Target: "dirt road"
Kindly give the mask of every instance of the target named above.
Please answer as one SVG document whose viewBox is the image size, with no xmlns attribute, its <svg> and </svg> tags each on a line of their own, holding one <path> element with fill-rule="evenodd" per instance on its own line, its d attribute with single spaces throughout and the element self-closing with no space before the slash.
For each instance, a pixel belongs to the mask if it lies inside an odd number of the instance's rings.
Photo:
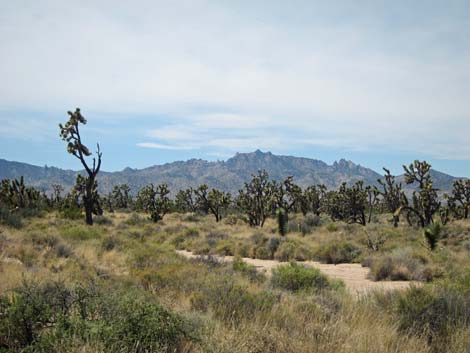
<svg viewBox="0 0 470 353">
<path fill-rule="evenodd" d="M 347 288 L 352 292 L 356 294 L 362 294 L 372 290 L 384 290 L 403 289 L 409 287 L 411 283 L 417 283 L 406 281 L 381 281 L 377 282 L 373 281 L 368 278 L 369 268 L 363 267 L 359 264 L 324 264 L 312 261 L 301 262 L 308 266 L 317 268 L 330 277 L 337 278 L 343 280 Z M 275 260 L 266 260 L 247 258 L 243 258 L 243 261 L 257 268 L 260 272 L 264 272 L 267 276 L 271 276 L 271 270 L 281 264 L 286 264 Z M 202 255 L 196 255 L 191 252 L 184 250 L 176 250 L 177 253 L 187 258 L 200 258 Z M 220 261 L 227 262 L 233 262 L 234 256 L 212 256 Z"/>
</svg>

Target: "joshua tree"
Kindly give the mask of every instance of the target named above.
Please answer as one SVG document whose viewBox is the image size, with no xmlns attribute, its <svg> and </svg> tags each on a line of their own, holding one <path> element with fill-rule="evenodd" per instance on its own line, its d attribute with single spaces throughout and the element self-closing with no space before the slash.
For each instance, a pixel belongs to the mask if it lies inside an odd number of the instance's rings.
<svg viewBox="0 0 470 353">
<path fill-rule="evenodd" d="M 79 127 L 79 123 L 84 125 L 88 122 L 82 115 L 78 107 L 74 112 L 68 111 L 69 119 L 65 124 L 66 125 L 59 124 L 60 132 L 60 137 L 67 142 L 67 152 L 78 158 L 85 169 L 87 176 L 84 181 L 85 185 L 83 197 L 86 219 L 86 224 L 91 225 L 93 224 L 93 218 L 92 218 L 94 202 L 93 195 L 93 191 L 97 176 L 101 166 L 101 162 L 102 154 L 100 150 L 99 144 L 97 144 L 97 161 L 94 156 L 90 167 L 85 158 L 91 156 L 92 154 L 88 148 L 82 142 Z"/>
<path fill-rule="evenodd" d="M 288 222 L 288 215 L 298 204 L 300 207 L 302 200 L 302 189 L 297 185 L 293 181 L 293 176 L 288 176 L 283 182 L 278 184 L 274 180 L 272 183 L 272 187 L 274 192 L 273 196 L 273 201 L 274 203 L 273 208 L 276 210 L 282 207 L 284 216 L 286 223 Z"/>
<path fill-rule="evenodd" d="M 164 184 L 159 185 L 156 187 L 152 184 L 144 187 L 139 191 L 137 198 L 137 205 L 142 209 L 150 214 L 150 218 L 153 222 L 157 222 L 163 219 L 164 215 L 170 211 L 171 207 L 171 202 L 168 196 L 169 192 L 168 186 Z"/>
<path fill-rule="evenodd" d="M 319 185 L 317 186 L 310 186 L 305 189 L 302 196 L 300 204 L 300 209 L 304 216 L 309 212 L 312 212 L 318 216 L 320 215 L 322 206 L 322 200 L 325 195 L 326 191 L 326 185 Z"/>
<path fill-rule="evenodd" d="M 249 183 L 245 183 L 244 188 L 240 190 L 237 200 L 237 205 L 243 213 L 244 212 L 248 217 L 248 221 L 251 226 L 263 226 L 272 209 L 272 204 L 275 190 L 273 181 L 269 181 L 268 173 L 264 170 L 260 170 L 257 175 L 252 175 L 252 179 Z"/>
<path fill-rule="evenodd" d="M 20 176 L 20 179 L 12 179 L 14 180 L 4 179 L 0 181 L 0 206 L 6 205 L 11 210 L 29 208 L 37 208 L 43 206 L 47 199 L 40 191 L 32 187 L 27 187 L 24 182 L 24 178 Z"/>
<path fill-rule="evenodd" d="M 231 194 L 227 192 L 223 192 L 216 189 L 212 189 L 209 193 L 207 199 L 209 211 L 214 215 L 217 223 L 222 219 L 223 212 L 224 213 L 230 205 L 231 201 Z"/>
<path fill-rule="evenodd" d="M 384 180 L 380 179 L 377 180 L 380 185 L 382 190 L 379 190 L 379 192 L 382 197 L 382 201 L 385 206 L 389 212 L 393 213 L 393 221 L 394 227 L 397 227 L 399 222 L 399 211 L 401 206 L 402 194 L 402 184 L 395 184 L 395 176 L 391 175 L 390 171 L 385 168 L 382 169 L 385 171 Z"/>
<path fill-rule="evenodd" d="M 454 181 L 453 186 L 452 194 L 448 197 L 447 195 L 449 208 L 451 208 L 457 218 L 462 218 L 466 219 L 469 217 L 470 207 L 470 179 L 465 180 L 458 180 Z"/>
<path fill-rule="evenodd" d="M 366 225 L 366 217 L 365 213 L 367 206 L 367 198 L 368 194 L 361 181 L 357 181 L 353 186 L 349 187 L 344 183 L 341 185 L 338 191 L 330 191 L 325 194 L 323 206 L 327 213 L 329 214 L 333 221 L 338 220 L 342 220 L 349 223 L 358 223 L 362 225 Z"/>
<path fill-rule="evenodd" d="M 196 197 L 196 202 L 197 208 L 203 212 L 204 214 L 208 214 L 209 212 L 208 191 L 208 186 L 205 184 L 203 184 L 193 191 Z"/>
<path fill-rule="evenodd" d="M 130 195 L 130 187 L 126 184 L 115 185 L 110 196 L 110 200 L 112 200 L 112 203 L 115 208 L 120 209 L 127 209 L 130 205 L 132 201 L 132 199 Z"/>
<path fill-rule="evenodd" d="M 52 203 L 58 207 L 60 207 L 62 200 L 62 195 L 61 195 L 64 190 L 64 188 L 59 184 L 52 184 L 53 191 L 52 198 Z"/>
<path fill-rule="evenodd" d="M 406 210 L 409 222 L 410 222 L 410 216 L 415 216 L 417 219 L 417 224 L 423 228 L 433 223 L 433 214 L 438 211 L 440 207 L 440 203 L 438 200 L 437 189 L 433 188 L 433 182 L 430 173 L 431 165 L 425 161 L 421 162 L 415 159 L 414 163 L 403 167 L 405 171 L 405 182 L 408 184 L 418 183 L 419 192 L 413 191 L 411 205 L 406 196 L 402 192 L 402 205 L 401 209 Z"/>
<path fill-rule="evenodd" d="M 177 210 L 181 212 L 196 212 L 197 206 L 194 195 L 194 191 L 190 186 L 190 188 L 183 190 L 181 190 L 177 193 L 175 201 L 176 205 L 175 205 Z"/>
<path fill-rule="evenodd" d="M 343 189 L 345 196 L 344 198 L 345 202 L 346 213 L 348 214 L 348 222 L 353 223 L 358 223 L 365 226 L 366 222 L 365 212 L 367 205 L 367 190 L 363 186 L 363 180 L 357 182 L 351 187 L 347 187 Z"/>
<path fill-rule="evenodd" d="M 213 188 L 208 193 L 208 187 L 206 184 L 202 184 L 199 188 L 194 191 L 196 198 L 196 202 L 199 208 L 203 210 L 206 213 L 212 213 L 218 223 L 222 219 L 222 215 L 229 206 L 231 202 L 231 197 L 230 193 L 223 192 Z M 186 201 L 190 201 L 190 199 Z"/>
<path fill-rule="evenodd" d="M 79 174 L 77 176 L 75 185 L 72 191 L 75 199 L 78 200 L 78 205 L 84 207 L 86 212 L 86 203 L 90 201 L 90 210 L 92 214 L 97 215 L 102 215 L 103 211 L 101 205 L 101 200 L 97 190 L 97 183 L 95 179 L 90 192 L 87 197 L 88 179 Z"/>
</svg>

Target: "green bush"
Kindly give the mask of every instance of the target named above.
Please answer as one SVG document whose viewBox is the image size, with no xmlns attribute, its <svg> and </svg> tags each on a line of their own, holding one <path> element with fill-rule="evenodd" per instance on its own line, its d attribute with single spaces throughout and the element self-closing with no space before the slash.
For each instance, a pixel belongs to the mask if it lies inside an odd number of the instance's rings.
<svg viewBox="0 0 470 353">
<path fill-rule="evenodd" d="M 100 335 L 101 339 L 107 343 L 108 347 L 117 350 L 129 352 L 145 352 L 160 351 L 171 352 L 176 351 L 182 340 L 191 336 L 185 331 L 185 326 L 181 317 L 165 309 L 158 304 L 153 302 L 147 298 L 136 298 L 130 294 L 118 299 L 112 298 L 117 301 L 109 303 L 105 300 L 106 310 L 100 310 L 102 315 L 102 331 Z"/>
<path fill-rule="evenodd" d="M 395 311 L 399 319 L 400 329 L 409 333 L 419 336 L 427 336 L 429 342 L 434 342 L 435 346 L 440 346 L 443 350 L 449 337 L 456 328 L 470 328 L 470 297 L 464 293 L 447 288 L 439 287 L 412 287 L 400 295 L 399 294 Z"/>
<path fill-rule="evenodd" d="M 178 351 L 182 343 L 195 338 L 183 318 L 162 307 L 152 298 L 139 291 L 104 288 L 100 288 L 93 285 L 68 287 L 58 282 L 49 282 L 42 285 L 27 283 L 14 291 L 12 295 L 0 297 L 0 345 L 4 352 L 46 352 L 63 351 L 62 343 L 73 339 L 106 347 L 105 353 L 120 351 L 140 353 L 153 351 L 164 352 Z"/>
<path fill-rule="evenodd" d="M 306 290 L 316 291 L 331 287 L 327 277 L 318 270 L 319 269 L 306 267 L 296 263 L 292 262 L 286 265 L 279 266 L 272 271 L 272 275 L 271 282 L 273 286 L 295 292 L 297 291 Z"/>
<path fill-rule="evenodd" d="M 75 220 L 80 219 L 83 217 L 82 209 L 80 207 L 76 206 L 69 206 L 69 205 L 61 208 L 59 212 L 60 216 L 65 219 Z"/>
<path fill-rule="evenodd" d="M 353 244 L 348 242 L 343 242 L 337 243 L 333 243 L 322 246 L 318 251 L 316 255 L 318 259 L 322 262 L 330 264 L 346 263 L 350 263 L 357 259 L 361 252 L 359 248 Z"/>
</svg>

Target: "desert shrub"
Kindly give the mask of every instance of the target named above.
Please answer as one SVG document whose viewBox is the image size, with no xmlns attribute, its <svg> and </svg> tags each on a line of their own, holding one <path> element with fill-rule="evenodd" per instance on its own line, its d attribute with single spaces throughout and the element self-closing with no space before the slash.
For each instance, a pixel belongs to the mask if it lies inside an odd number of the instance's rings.
<svg viewBox="0 0 470 353">
<path fill-rule="evenodd" d="M 321 224 L 321 219 L 318 215 L 308 214 L 302 219 L 294 221 L 290 221 L 289 224 L 289 232 L 299 232 L 303 235 L 311 234 L 313 232 L 314 228 L 320 226 Z"/>
<path fill-rule="evenodd" d="M 197 222 L 201 221 L 201 216 L 199 214 L 195 213 L 189 213 L 191 214 L 186 214 L 182 219 L 183 221 L 188 222 Z"/>
<path fill-rule="evenodd" d="M 143 241 L 144 239 L 144 234 L 139 230 L 131 230 L 127 232 L 127 237 L 131 239 L 139 240 Z"/>
<path fill-rule="evenodd" d="M 312 253 L 309 247 L 303 244 L 296 242 L 292 240 L 285 240 L 280 242 L 280 244 L 274 254 L 274 258 L 279 261 L 284 262 L 292 260 L 300 261 L 304 261 L 308 260 L 312 258 Z"/>
<path fill-rule="evenodd" d="M 398 296 L 395 312 L 399 318 L 400 329 L 409 333 L 427 337 L 435 351 L 443 351 L 452 332 L 457 328 L 470 328 L 470 297 L 461 292 L 449 288 L 437 287 L 412 287 Z"/>
<path fill-rule="evenodd" d="M 14 258 L 15 258 L 21 262 L 24 266 L 29 267 L 27 268 L 32 267 L 36 263 L 38 256 L 37 252 L 33 250 L 34 249 L 30 246 L 26 245 L 20 245 L 22 246 L 15 247 L 8 249 L 8 256 Z"/>
<path fill-rule="evenodd" d="M 185 246 L 184 245 L 187 239 L 183 234 L 180 234 L 175 237 L 171 239 L 171 244 L 175 246 L 176 249 L 180 250 L 185 248 Z"/>
<path fill-rule="evenodd" d="M 145 223 L 145 219 L 135 212 L 134 212 L 130 214 L 130 215 L 124 222 L 124 224 L 131 226 L 136 226 Z"/>
<path fill-rule="evenodd" d="M 239 217 L 236 215 L 230 214 L 223 220 L 224 224 L 230 225 L 233 226 L 237 224 L 239 220 Z"/>
<path fill-rule="evenodd" d="M 353 244 L 345 241 L 337 243 L 332 243 L 325 245 L 321 246 L 316 253 L 316 257 L 322 262 L 330 264 L 346 263 L 350 263 L 357 259 L 361 252 L 359 248 Z"/>
<path fill-rule="evenodd" d="M 222 240 L 218 242 L 215 250 L 216 254 L 218 254 L 224 256 L 233 256 L 235 251 L 234 252 L 234 247 L 235 247 L 232 241 L 226 240 Z"/>
<path fill-rule="evenodd" d="M 292 261 L 290 264 L 279 266 L 272 271 L 272 275 L 271 282 L 273 286 L 295 292 L 297 291 L 306 290 L 318 291 L 329 287 L 329 283 L 328 278 L 317 269 L 313 268 L 305 267 Z"/>
<path fill-rule="evenodd" d="M 102 234 L 97 228 L 88 226 L 73 226 L 63 230 L 61 234 L 64 238 L 76 241 L 83 241 L 87 240 L 100 238 Z"/>
<path fill-rule="evenodd" d="M 194 244 L 193 245 L 193 253 L 200 255 L 207 255 L 211 253 L 211 246 L 205 241 L 200 241 L 202 242 L 197 242 Z"/>
<path fill-rule="evenodd" d="M 204 311 L 211 309 L 215 316 L 220 319 L 227 322 L 239 322 L 243 320 L 249 320 L 254 316 L 267 311 L 271 309 L 278 300 L 278 297 L 271 292 L 267 291 L 251 292 L 230 280 L 226 278 L 224 280 L 206 288 L 200 293 L 191 298 L 191 305 L 194 310 Z"/>
<path fill-rule="evenodd" d="M 271 259 L 271 253 L 269 249 L 265 246 L 258 246 L 253 249 L 253 257 L 255 258 L 264 260 Z"/>
<path fill-rule="evenodd" d="M 307 214 L 305 218 L 304 219 L 304 223 L 308 226 L 314 228 L 312 227 L 317 227 L 321 226 L 322 222 L 321 217 L 316 215 L 311 214 Z"/>
<path fill-rule="evenodd" d="M 97 215 L 99 216 L 95 216 L 93 221 L 94 221 L 95 224 L 100 225 L 112 225 L 112 219 L 111 219 L 108 217 L 101 215 Z"/>
<path fill-rule="evenodd" d="M 2 296 L 0 299 L 0 340 L 2 347 L 12 351 L 18 351 L 31 345 L 38 340 L 42 330 L 56 320 L 57 311 L 64 311 L 68 310 L 68 304 L 65 300 L 63 307 L 56 308 L 52 306 L 54 299 L 51 294 L 58 294 L 58 290 L 53 292 L 50 287 L 39 287 L 33 284 L 24 283 L 23 286 L 14 291 L 12 297 Z"/>
<path fill-rule="evenodd" d="M 158 304 L 153 302 L 147 298 L 136 298 L 132 295 L 126 295 L 120 299 L 113 298 L 117 302 L 112 302 L 108 306 L 107 310 L 101 312 L 103 325 L 101 334 L 102 340 L 115 349 L 128 352 L 139 352 L 162 351 L 171 352 L 176 351 L 178 347 L 184 339 L 190 338 L 189 332 L 186 332 L 184 323 L 181 317 L 169 311 Z"/>
<path fill-rule="evenodd" d="M 197 228 L 191 227 L 192 228 L 187 228 L 184 232 L 184 236 L 187 237 L 191 238 L 195 238 L 199 236 L 199 230 Z"/>
<path fill-rule="evenodd" d="M 294 260 L 297 249 L 297 244 L 293 242 L 289 241 L 283 241 L 285 242 L 281 242 L 279 246 L 274 255 L 274 258 L 279 261 L 285 262 L 286 261 Z"/>
<path fill-rule="evenodd" d="M 12 212 L 6 208 L 2 207 L 0 207 L 0 223 L 13 228 L 20 229 L 23 225 L 23 223 L 21 215 L 19 212 Z"/>
<path fill-rule="evenodd" d="M 260 232 L 256 232 L 250 236 L 250 241 L 256 245 L 264 245 L 268 240 L 268 239 L 264 233 Z"/>
<path fill-rule="evenodd" d="M 271 237 L 267 243 L 267 249 L 269 250 L 271 257 L 272 258 L 273 258 L 275 253 L 279 247 L 279 246 L 281 243 L 281 239 L 278 237 Z"/>
<path fill-rule="evenodd" d="M 36 247 L 40 248 L 44 247 L 49 248 L 53 248 L 58 244 L 59 240 L 56 236 L 48 234 L 33 232 L 30 236 L 31 241 Z"/>
<path fill-rule="evenodd" d="M 327 231 L 332 232 L 336 232 L 338 229 L 338 227 L 336 223 L 332 222 L 328 224 L 327 225 L 326 227 Z"/>
<path fill-rule="evenodd" d="M 235 250 L 235 254 L 236 256 L 245 257 L 250 257 L 251 252 L 251 248 L 250 245 L 242 243 L 238 243 Z"/>
<path fill-rule="evenodd" d="M 206 235 L 206 239 L 211 240 L 221 240 L 229 238 L 227 237 L 229 236 L 225 233 L 217 230 L 212 230 Z"/>
<path fill-rule="evenodd" d="M 254 266 L 250 265 L 243 261 L 240 257 L 236 257 L 232 263 L 232 267 L 234 271 L 239 272 L 248 277 L 251 281 L 255 282 L 259 282 L 264 280 L 265 279 L 264 275 L 260 274 Z"/>
<path fill-rule="evenodd" d="M 101 249 L 104 251 L 110 251 L 119 248 L 121 244 L 121 241 L 116 237 L 112 235 L 104 237 L 101 243 Z"/>
<path fill-rule="evenodd" d="M 55 346 L 62 350 L 57 342 L 66 342 L 72 337 L 83 342 L 94 342 L 106 347 L 106 352 L 126 351 L 135 353 L 154 351 L 165 352 L 176 351 L 183 341 L 190 340 L 194 337 L 181 317 L 164 308 L 153 299 L 137 291 L 125 290 L 105 290 L 92 285 L 68 287 L 59 282 L 50 282 L 41 285 L 26 283 L 14 291 L 12 295 L 0 297 L 0 344 L 5 351 L 51 352 Z"/>
<path fill-rule="evenodd" d="M 60 216 L 65 219 L 76 220 L 80 219 L 83 217 L 81 208 L 75 205 L 67 205 L 63 207 L 62 207 L 59 212 Z"/>
<path fill-rule="evenodd" d="M 55 252 L 58 257 L 67 258 L 68 258 L 73 255 L 73 251 L 68 245 L 61 243 L 59 243 L 55 248 Z"/>
<path fill-rule="evenodd" d="M 374 280 L 383 280 L 387 279 L 392 280 L 431 280 L 434 276 L 431 272 L 433 268 L 432 266 L 425 266 L 428 260 L 419 254 L 409 249 L 398 249 L 389 254 L 373 257 L 370 261 L 371 275 Z M 438 277 L 439 268 L 435 268 Z"/>
</svg>

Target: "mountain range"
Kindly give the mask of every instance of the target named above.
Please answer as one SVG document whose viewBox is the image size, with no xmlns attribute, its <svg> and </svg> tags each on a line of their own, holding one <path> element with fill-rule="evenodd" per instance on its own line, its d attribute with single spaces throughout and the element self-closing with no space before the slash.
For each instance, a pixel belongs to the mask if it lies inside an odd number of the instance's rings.
<svg viewBox="0 0 470 353">
<path fill-rule="evenodd" d="M 225 161 L 210 162 L 200 159 L 193 159 L 157 165 L 142 169 L 125 168 L 124 170 L 115 172 L 100 172 L 98 178 L 100 192 L 107 193 L 117 184 L 127 183 L 134 194 L 142 187 L 151 183 L 157 184 L 166 183 L 173 192 L 183 188 L 199 186 L 204 183 L 209 186 L 236 193 L 258 170 L 265 169 L 273 179 L 282 180 L 286 177 L 292 175 L 296 183 L 303 187 L 318 184 L 324 184 L 329 188 L 336 188 L 343 182 L 351 184 L 358 180 L 363 180 L 366 185 L 377 184 L 377 179 L 383 176 L 373 170 L 343 159 L 330 165 L 320 160 L 300 157 L 278 155 L 257 150 L 250 153 L 239 153 Z M 18 178 L 24 175 L 25 183 L 50 193 L 52 184 L 60 184 L 68 191 L 74 184 L 77 173 L 83 173 L 83 171 L 66 170 L 54 167 L 43 167 L 0 159 L 0 179 L 7 178 Z M 431 173 L 435 181 L 435 187 L 445 192 L 449 191 L 457 178 L 433 169 Z M 397 181 L 403 181 L 403 176 L 398 176 Z"/>
</svg>

